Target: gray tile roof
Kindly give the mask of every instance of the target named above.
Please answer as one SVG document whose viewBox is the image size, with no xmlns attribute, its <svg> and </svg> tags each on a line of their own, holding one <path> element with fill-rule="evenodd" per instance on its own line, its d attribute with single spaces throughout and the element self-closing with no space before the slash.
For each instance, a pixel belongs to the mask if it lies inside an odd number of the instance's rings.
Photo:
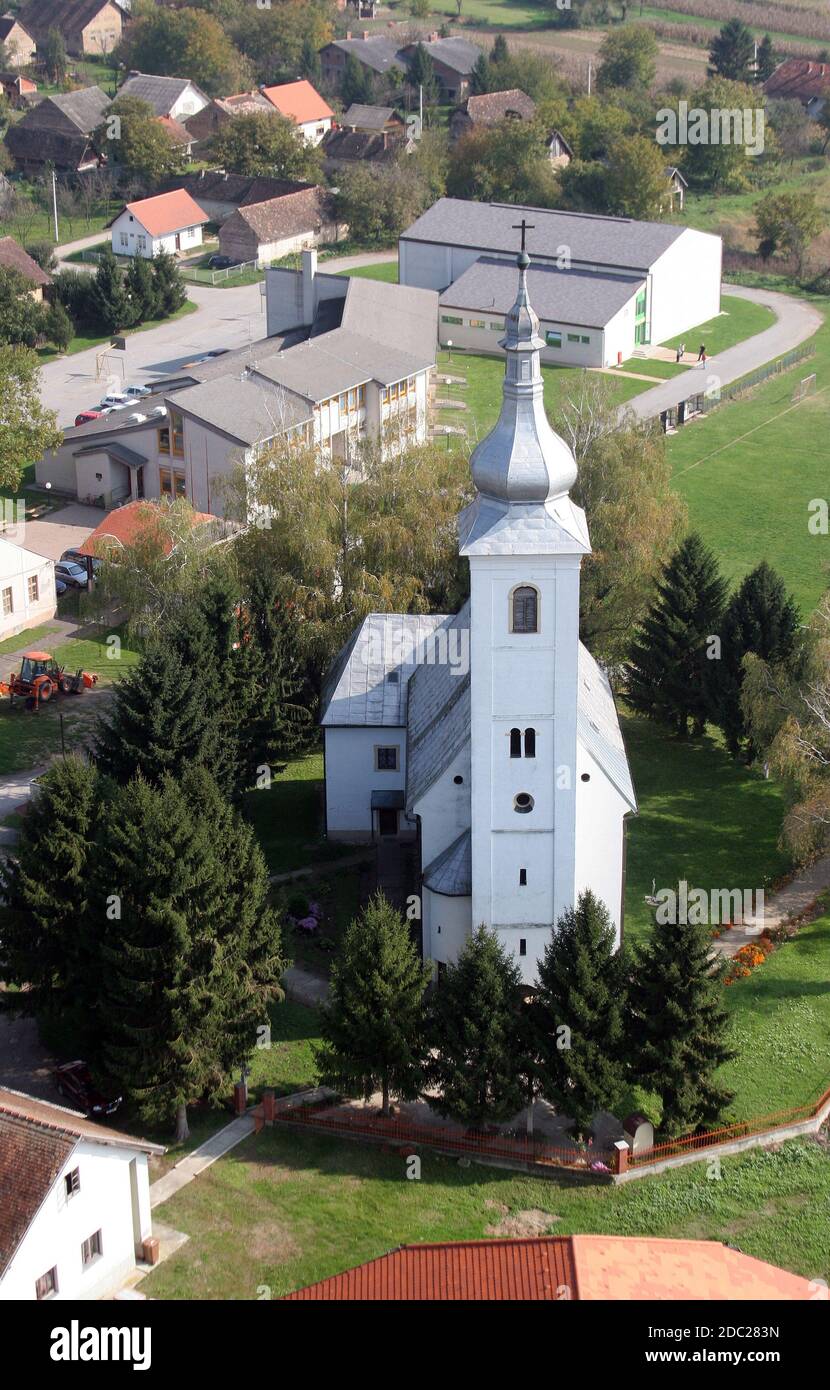
<svg viewBox="0 0 830 1390">
<path fill-rule="evenodd" d="M 125 96 L 137 98 L 148 103 L 157 116 L 168 116 L 175 104 L 186 91 L 190 87 L 207 102 L 208 98 L 190 79 L 139 73 L 135 73 L 130 75 L 118 90 L 117 97 Z"/>
<path fill-rule="evenodd" d="M 137 468 L 147 463 L 147 458 L 136 451 L 116 441 L 104 442 L 97 444 L 88 444 L 77 451 L 75 456 L 93 453 L 105 452 L 117 461 L 122 463 L 129 467 Z"/>
<path fill-rule="evenodd" d="M 531 266 L 527 276 L 529 298 L 540 321 L 601 330 L 645 284 L 643 278 L 594 273 L 576 269 L 566 270 L 538 263 Z M 516 272 L 514 262 L 482 256 L 441 294 L 440 307 L 505 315 L 515 300 Z"/>
<path fill-rule="evenodd" d="M 335 47 L 347 54 L 351 53 L 364 65 L 380 73 L 384 73 L 395 67 L 403 69 L 406 62 L 400 58 L 398 43 L 394 40 L 380 35 L 364 39 L 346 39 L 334 40 L 330 46 Z"/>
<path fill-rule="evenodd" d="M 365 131 L 383 131 L 385 126 L 395 115 L 394 108 L 390 107 L 369 105 L 358 103 L 352 103 L 341 119 L 341 126 L 353 126 Z"/>
<path fill-rule="evenodd" d="M 633 810 L 637 810 L 637 802 L 613 694 L 608 678 L 585 646 L 580 642 L 578 662 L 577 736 L 591 755 Z"/>
<path fill-rule="evenodd" d="M 446 244 L 515 256 L 518 240 L 515 225 L 523 214 L 531 214 L 532 227 L 527 234 L 527 250 L 535 262 L 543 258 L 556 259 L 558 246 L 569 246 L 572 263 L 596 263 L 645 272 L 654 262 L 686 229 L 681 226 L 512 205 L 441 198 L 402 234 L 401 239 Z"/>
<path fill-rule="evenodd" d="M 469 75 L 482 55 L 482 49 L 471 41 L 458 37 L 449 36 L 435 40 L 424 42 L 423 46 L 431 57 L 453 71 L 463 76 Z"/>
<path fill-rule="evenodd" d="M 472 891 L 471 830 L 467 829 L 423 870 L 423 884 L 434 892 L 448 896 L 470 896 Z"/>
<path fill-rule="evenodd" d="M 183 389 L 168 397 L 168 402 L 183 413 L 221 431 L 245 446 L 251 446 L 272 438 L 284 430 L 314 419 L 312 412 L 303 402 L 283 391 L 279 391 L 251 379 L 243 380 L 231 375 Z"/>
<path fill-rule="evenodd" d="M 321 702 L 321 723 L 324 727 L 353 726 L 403 727 L 407 724 L 408 687 L 410 678 L 423 661 L 434 633 L 453 620 L 443 615 L 411 615 L 371 613 L 364 620 L 341 650 L 325 679 Z"/>
</svg>

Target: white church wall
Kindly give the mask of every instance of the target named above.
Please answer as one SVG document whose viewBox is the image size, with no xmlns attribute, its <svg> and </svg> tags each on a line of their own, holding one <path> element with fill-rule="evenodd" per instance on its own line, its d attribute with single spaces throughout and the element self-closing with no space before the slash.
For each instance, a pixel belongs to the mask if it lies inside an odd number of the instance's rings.
<svg viewBox="0 0 830 1390">
<path fill-rule="evenodd" d="M 421 818 L 421 864 L 423 870 L 456 839 L 470 824 L 470 745 L 468 741 L 441 775 L 415 804 L 412 812 Z M 455 777 L 462 777 L 461 783 L 456 783 Z"/>
<path fill-rule="evenodd" d="M 576 850 L 575 881 L 575 898 L 588 888 L 605 903 L 614 924 L 617 942 L 619 946 L 621 924 L 624 842 L 624 816 L 631 808 L 589 753 L 579 744 L 577 758 L 576 803 L 578 832 Z M 587 774 L 590 780 L 585 783 L 581 778 Z"/>
<path fill-rule="evenodd" d="M 374 727 L 352 728 L 333 727 L 325 729 L 326 804 L 327 835 L 330 839 L 360 842 L 372 840 L 371 794 L 375 790 L 404 791 L 406 778 L 406 730 L 401 728 Z M 398 748 L 397 770 L 376 770 L 375 749 L 379 746 Z M 414 831 L 414 826 L 404 822 L 401 811 L 401 826 L 404 831 Z"/>
<path fill-rule="evenodd" d="M 456 962 L 472 930 L 471 897 L 451 897 L 435 893 L 426 887 L 423 892 L 422 923 L 424 959 L 447 964 Z"/>
<path fill-rule="evenodd" d="M 720 237 L 687 228 L 653 265 L 650 296 L 651 306 L 651 343 L 660 343 L 705 322 L 720 312 L 722 245 Z M 697 350 L 699 343 L 688 343 L 687 348 Z"/>
</svg>

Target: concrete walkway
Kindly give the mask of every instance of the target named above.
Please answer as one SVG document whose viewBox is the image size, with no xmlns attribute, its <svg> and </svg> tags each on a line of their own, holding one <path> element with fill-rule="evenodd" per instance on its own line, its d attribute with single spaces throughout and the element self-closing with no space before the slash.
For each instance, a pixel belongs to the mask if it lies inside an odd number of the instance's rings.
<svg viewBox="0 0 830 1390">
<path fill-rule="evenodd" d="M 732 958 L 743 945 L 756 943 L 762 928 L 772 929 L 798 919 L 811 909 L 821 895 L 830 889 L 830 855 L 826 855 L 799 873 L 764 905 L 763 923 L 726 928 L 723 936 L 715 939 L 712 944 L 714 954 Z"/>
<path fill-rule="evenodd" d="M 653 419 L 662 411 L 700 392 L 715 379 L 720 386 L 728 385 L 796 347 L 814 335 L 823 322 L 823 317 L 812 305 L 780 292 L 724 284 L 721 292 L 769 307 L 776 316 L 776 324 L 707 360 L 705 368 L 693 368 L 633 398 L 620 408 L 621 416 L 630 410 L 638 419 Z"/>
<path fill-rule="evenodd" d="M 150 1187 L 150 1202 L 152 1209 L 165 1202 L 224 1155 L 254 1132 L 254 1117 L 249 1113 L 238 1117 L 182 1159 Z"/>
</svg>

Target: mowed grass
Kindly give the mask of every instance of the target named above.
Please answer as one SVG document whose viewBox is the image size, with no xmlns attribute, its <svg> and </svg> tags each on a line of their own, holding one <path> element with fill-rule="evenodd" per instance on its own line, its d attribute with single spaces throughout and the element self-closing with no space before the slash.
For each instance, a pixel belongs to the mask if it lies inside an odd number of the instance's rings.
<svg viewBox="0 0 830 1390">
<path fill-rule="evenodd" d="M 272 873 L 284 873 L 325 860 L 331 860 L 354 852 L 354 847 L 329 842 L 324 838 L 323 756 L 320 750 L 290 762 L 282 772 L 272 771 L 271 786 L 252 790 L 245 797 L 244 812 L 255 828 Z"/>
<path fill-rule="evenodd" d="M 830 1201 L 830 1153 L 813 1141 L 794 1141 L 775 1153 L 757 1151 L 723 1161 L 719 1180 L 709 1179 L 705 1162 L 615 1188 L 564 1173 L 548 1180 L 479 1166 L 462 1169 L 455 1160 L 423 1152 L 420 1181 L 407 1181 L 405 1158 L 372 1147 L 274 1128 L 246 1141 L 156 1210 L 157 1219 L 189 1234 L 189 1242 L 141 1283 L 142 1292 L 155 1299 L 257 1299 L 267 1287 L 272 1298 L 381 1255 L 403 1243 L 483 1238 L 501 1222 L 528 1210 L 548 1214 L 552 1234 L 590 1233 L 695 1238 L 732 1242 L 747 1254 L 778 1264 L 810 1278 L 827 1278 L 830 1271 L 827 1212 Z"/>
<path fill-rule="evenodd" d="M 660 345 L 674 350 L 683 343 L 687 352 L 697 356 L 701 344 L 705 344 L 708 359 L 773 326 L 776 317 L 770 308 L 735 296 L 723 295 L 721 314 Z M 689 365 L 636 357 L 623 362 L 623 369 L 667 377 L 674 376 L 695 368 Z"/>
<path fill-rule="evenodd" d="M 751 391 L 745 399 L 730 401 L 681 430 L 667 442 L 674 483 L 688 504 L 691 528 L 699 531 L 718 557 L 725 577 L 733 584 L 764 559 L 780 573 L 807 618 L 827 586 L 826 567 L 830 554 L 827 535 L 813 535 L 808 527 L 813 499 L 829 497 L 826 443 L 830 421 L 830 329 L 826 321 L 815 337 L 816 356 Z M 800 378 L 816 372 L 817 390 L 796 405 L 791 398 Z M 813 300 L 826 314 L 830 300 Z"/>
<path fill-rule="evenodd" d="M 398 284 L 398 265 L 396 261 L 389 261 L 356 267 L 348 270 L 337 272 L 337 274 L 349 277 L 365 278 Z"/>
</svg>

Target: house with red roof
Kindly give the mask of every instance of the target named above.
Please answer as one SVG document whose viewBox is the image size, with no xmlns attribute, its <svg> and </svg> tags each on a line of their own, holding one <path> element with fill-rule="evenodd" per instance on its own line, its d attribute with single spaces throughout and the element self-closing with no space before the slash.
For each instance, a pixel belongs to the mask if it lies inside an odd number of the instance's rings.
<svg viewBox="0 0 830 1390">
<path fill-rule="evenodd" d="M 787 59 L 778 66 L 764 84 L 763 89 L 767 97 L 778 99 L 799 100 L 812 120 L 819 117 L 830 94 L 830 63 L 800 57 Z"/>
<path fill-rule="evenodd" d="M 798 1301 L 816 1299 L 816 1283 L 712 1240 L 642 1238 L 610 1235 L 577 1235 L 448 1242 L 403 1246 L 387 1254 L 289 1294 L 287 1300 L 310 1301 L 715 1301 Z"/>
<path fill-rule="evenodd" d="M 282 116 L 293 121 L 307 143 L 317 145 L 331 128 L 335 113 L 309 81 L 303 79 L 274 86 L 262 86 L 261 93 Z"/>
<path fill-rule="evenodd" d="M 126 204 L 110 225 L 112 248 L 115 254 L 125 256 L 140 256 L 151 259 L 162 251 L 174 254 L 191 251 L 202 244 L 202 228 L 209 219 L 198 203 L 182 188 Z"/>
</svg>

